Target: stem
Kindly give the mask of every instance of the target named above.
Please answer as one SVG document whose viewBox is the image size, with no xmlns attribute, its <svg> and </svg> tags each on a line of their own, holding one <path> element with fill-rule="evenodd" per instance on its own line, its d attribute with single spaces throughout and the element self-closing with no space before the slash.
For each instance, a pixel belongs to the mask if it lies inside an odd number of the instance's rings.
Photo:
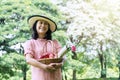
<svg viewBox="0 0 120 80">
<path fill-rule="evenodd" d="M 61 58 L 69 51 L 67 47 L 65 45 L 58 53 L 58 58 Z"/>
</svg>

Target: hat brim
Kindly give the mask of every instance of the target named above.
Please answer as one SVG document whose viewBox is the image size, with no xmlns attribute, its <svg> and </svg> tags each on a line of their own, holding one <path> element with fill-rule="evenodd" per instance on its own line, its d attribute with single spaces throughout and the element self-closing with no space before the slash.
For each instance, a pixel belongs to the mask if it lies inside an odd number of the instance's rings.
<svg viewBox="0 0 120 80">
<path fill-rule="evenodd" d="M 56 23 L 54 21 L 47 17 L 39 15 L 32 15 L 34 16 L 30 16 L 28 19 L 28 25 L 29 23 L 30 27 L 33 27 L 33 24 L 38 20 L 43 20 L 48 22 L 50 26 L 50 30 L 53 32 L 56 31 L 57 27 Z"/>
</svg>

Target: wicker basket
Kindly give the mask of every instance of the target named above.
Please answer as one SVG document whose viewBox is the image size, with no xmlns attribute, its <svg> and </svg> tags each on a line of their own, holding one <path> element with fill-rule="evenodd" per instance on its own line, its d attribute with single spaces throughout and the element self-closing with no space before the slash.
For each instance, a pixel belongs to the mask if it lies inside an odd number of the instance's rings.
<svg viewBox="0 0 120 80">
<path fill-rule="evenodd" d="M 47 58 L 43 59 L 40 59 L 39 62 L 41 62 L 45 64 L 55 63 L 59 63 L 62 62 L 63 59 L 61 58 L 55 58 L 53 59 Z"/>
</svg>

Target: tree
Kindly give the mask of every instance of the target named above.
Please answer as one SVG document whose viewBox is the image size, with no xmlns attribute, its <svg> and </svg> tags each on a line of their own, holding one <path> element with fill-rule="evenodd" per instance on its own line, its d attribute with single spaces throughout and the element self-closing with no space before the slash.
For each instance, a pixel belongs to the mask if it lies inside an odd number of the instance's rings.
<svg viewBox="0 0 120 80">
<path fill-rule="evenodd" d="M 119 4 L 116 3 L 119 3 L 119 0 L 113 1 L 115 0 L 108 1 L 110 0 L 84 0 L 86 1 L 80 0 L 70 0 L 72 1 L 66 0 L 66 3 L 59 3 L 57 4 L 62 4 L 62 6 L 59 6 L 61 10 L 67 18 L 66 23 L 68 23 L 69 21 L 68 27 L 67 34 L 75 36 L 83 34 L 83 38 L 80 44 L 79 45 L 80 49 L 79 47 L 78 53 L 84 52 L 83 53 L 88 56 L 90 56 L 87 58 L 92 59 L 90 58 L 95 59 L 98 57 L 99 57 L 99 60 L 101 68 L 101 77 L 106 77 L 106 68 L 109 67 L 111 61 L 113 65 L 114 64 L 111 57 L 115 57 L 115 56 L 116 55 L 109 51 L 112 49 L 113 53 L 115 50 L 117 49 L 113 47 L 117 44 L 119 45 L 119 36 L 120 38 L 119 32 L 120 26 L 119 24 L 120 20 L 118 14 L 120 14 L 119 9 Z M 109 55 L 114 55 L 114 56 L 107 56 Z M 109 62 L 108 60 L 109 58 Z"/>
<path fill-rule="evenodd" d="M 31 0 L 27 1 L 19 0 L 11 0 L 7 1 L 3 0 L 0 0 L 0 15 L 0 35 L 0 54 L 2 54 L 2 57 L 0 57 L 1 61 L 1 65 L 0 66 L 1 70 L 0 73 L 2 78 L 7 76 L 8 79 L 10 79 L 10 76 L 14 76 L 16 75 L 12 73 L 19 73 L 21 70 L 23 73 L 22 77 L 23 76 L 24 78 L 22 79 L 26 80 L 26 71 L 27 71 L 29 67 L 28 68 L 25 62 L 22 49 L 19 49 L 22 47 L 18 44 L 21 44 L 25 42 L 26 40 L 31 38 L 31 30 L 30 32 L 27 22 L 28 15 L 29 16 L 36 14 L 46 15 L 54 20 L 58 25 L 58 30 L 60 27 L 62 25 L 58 23 L 63 19 L 64 19 L 59 11 L 56 7 L 56 5 L 53 5 L 49 0 L 43 1 L 45 0 Z M 53 38 L 56 38 L 56 34 L 55 32 L 55 37 Z M 9 65 L 7 64 L 8 62 L 6 61 L 9 61 Z M 1 72 L 5 69 L 7 70 L 5 71 Z M 62 38 L 58 37 L 60 39 Z M 62 35 L 58 35 L 60 36 Z M 10 58 L 10 62 L 9 60 Z M 6 56 L 8 57 L 5 57 Z M 4 74 L 6 75 L 3 75 Z"/>
</svg>

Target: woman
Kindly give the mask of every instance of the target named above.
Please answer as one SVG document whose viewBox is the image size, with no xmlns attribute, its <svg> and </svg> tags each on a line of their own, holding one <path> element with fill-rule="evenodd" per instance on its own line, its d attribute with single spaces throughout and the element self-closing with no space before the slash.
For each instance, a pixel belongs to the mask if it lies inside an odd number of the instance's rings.
<svg viewBox="0 0 120 80">
<path fill-rule="evenodd" d="M 48 58 L 57 58 L 58 56 L 57 52 L 58 54 L 59 50 L 60 52 L 61 46 L 57 40 L 52 40 L 52 35 L 51 37 L 52 32 L 54 32 L 57 28 L 56 24 L 55 23 L 55 22 L 48 18 L 44 16 L 36 15 L 34 15 L 28 18 L 28 22 L 33 32 L 32 35 L 32 39 L 26 41 L 24 45 L 24 54 L 26 58 L 26 62 L 31 65 L 32 79 L 33 80 L 62 80 L 61 70 L 62 62 L 60 63 L 55 63 L 45 64 L 41 62 L 39 62 L 39 59 Z"/>
</svg>

